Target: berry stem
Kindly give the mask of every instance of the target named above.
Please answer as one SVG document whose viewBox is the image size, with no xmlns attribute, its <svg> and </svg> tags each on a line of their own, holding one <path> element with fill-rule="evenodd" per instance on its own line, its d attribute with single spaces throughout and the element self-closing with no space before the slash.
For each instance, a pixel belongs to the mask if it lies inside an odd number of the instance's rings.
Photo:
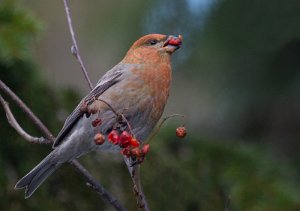
<svg viewBox="0 0 300 211">
<path fill-rule="evenodd" d="M 126 117 L 122 114 L 117 112 L 108 102 L 102 99 L 94 99 L 100 101 L 106 104 L 113 112 L 117 117 L 121 117 L 123 121 L 124 120 L 125 121 L 128 127 L 130 133 L 134 138 L 135 136 L 132 129 L 132 128 L 129 122 Z"/>
<path fill-rule="evenodd" d="M 167 120 L 171 118 L 177 117 L 186 118 L 186 116 L 181 114 L 171 114 L 173 115 L 169 115 L 163 118 L 156 129 L 155 130 L 151 135 L 149 139 L 146 141 L 144 142 L 146 143 L 150 143 L 151 140 L 157 135 L 160 130 L 162 126 L 165 122 Z"/>
</svg>

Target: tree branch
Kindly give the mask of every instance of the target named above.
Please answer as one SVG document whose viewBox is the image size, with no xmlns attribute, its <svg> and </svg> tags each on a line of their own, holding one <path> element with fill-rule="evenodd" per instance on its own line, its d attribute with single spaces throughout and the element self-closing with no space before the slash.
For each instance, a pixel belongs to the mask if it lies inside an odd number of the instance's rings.
<svg viewBox="0 0 300 211">
<path fill-rule="evenodd" d="M 76 58 L 80 65 L 82 71 L 86 80 L 87 81 L 89 86 L 92 91 L 93 87 L 93 86 L 82 60 L 80 54 L 76 39 L 72 24 L 71 14 L 68 3 L 68 0 L 64 0 L 64 6 L 67 18 L 67 20 L 71 36 L 73 44 L 71 48 L 71 51 L 72 53 Z"/>
<path fill-rule="evenodd" d="M 0 94 L 0 100 L 3 107 L 6 113 L 6 115 L 11 126 L 26 140 L 32 143 L 41 143 L 41 139 L 47 140 L 47 143 L 51 144 L 54 140 L 54 137 L 48 129 L 32 111 L 28 107 L 15 93 L 0 80 L 0 89 L 13 99 L 13 100 L 28 116 L 39 129 L 46 135 L 48 139 L 41 138 L 33 137 L 26 133 L 17 122 L 9 108 L 8 104 Z M 112 196 L 105 188 L 101 186 L 101 184 L 96 181 L 92 176 L 78 161 L 74 159 L 70 162 L 77 172 L 79 172 L 89 184 L 88 186 L 94 190 L 106 200 L 117 210 L 122 211 L 127 210 L 119 203 L 117 199 Z"/>
<path fill-rule="evenodd" d="M 79 174 L 81 174 L 85 179 L 87 183 L 87 187 L 88 186 L 94 190 L 101 196 L 107 200 L 116 210 L 124 211 L 128 210 L 122 206 L 114 196 L 103 187 L 100 183 L 96 181 L 93 177 L 77 160 L 74 160 L 70 162 L 75 168 Z"/>
<path fill-rule="evenodd" d="M 40 120 L 18 96 L 3 82 L 0 79 L 0 90 L 1 90 L 9 96 L 11 97 L 11 98 L 23 111 L 33 122 L 45 135 L 49 140 L 54 140 L 54 136 L 52 134 L 48 129 Z"/>
<path fill-rule="evenodd" d="M 137 164 L 132 166 L 130 159 L 124 157 L 124 160 L 126 164 L 132 180 L 133 184 L 133 188 L 135 199 L 136 197 L 137 205 L 138 209 L 142 211 L 150 211 L 150 209 L 146 200 L 146 198 L 143 192 L 143 191 L 140 178 L 140 164 Z"/>
<path fill-rule="evenodd" d="M 53 142 L 50 140 L 46 139 L 43 137 L 34 137 L 30 135 L 26 132 L 23 129 L 18 123 L 14 117 L 9 106 L 9 103 L 5 101 L 1 95 L 0 96 L 0 101 L 5 111 L 7 119 L 10 125 L 17 131 L 19 135 L 25 139 L 27 141 L 31 143 L 42 144 L 50 144 Z"/>
</svg>

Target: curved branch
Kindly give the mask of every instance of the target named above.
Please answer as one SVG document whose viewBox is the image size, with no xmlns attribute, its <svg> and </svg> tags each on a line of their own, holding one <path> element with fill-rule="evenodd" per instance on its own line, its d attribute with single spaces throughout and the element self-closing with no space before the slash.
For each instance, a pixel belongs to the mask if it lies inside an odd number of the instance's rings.
<svg viewBox="0 0 300 211">
<path fill-rule="evenodd" d="M 1 95 L 0 96 L 0 101 L 5 111 L 7 119 L 9 123 L 17 132 L 17 133 L 27 141 L 31 143 L 42 144 L 51 144 L 52 142 L 52 141 L 43 137 L 34 137 L 30 135 L 26 132 L 23 129 L 18 123 L 15 118 L 11 111 L 10 106 L 9 108 L 9 103 L 5 101 Z"/>
<path fill-rule="evenodd" d="M 54 140 L 54 136 L 52 134 L 48 129 L 41 121 L 18 96 L 3 82 L 0 79 L 0 90 L 1 90 L 9 96 L 11 97 L 11 98 L 24 112 L 33 122 L 45 135 L 49 140 Z"/>
</svg>

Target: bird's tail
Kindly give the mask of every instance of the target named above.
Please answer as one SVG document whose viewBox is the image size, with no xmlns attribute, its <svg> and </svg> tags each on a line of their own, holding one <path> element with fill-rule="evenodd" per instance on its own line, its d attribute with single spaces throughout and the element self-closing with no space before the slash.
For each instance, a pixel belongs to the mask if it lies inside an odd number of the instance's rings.
<svg viewBox="0 0 300 211">
<path fill-rule="evenodd" d="M 42 160 L 39 164 L 26 175 L 16 183 L 15 188 L 15 189 L 19 189 L 26 188 L 25 193 L 25 199 L 30 197 L 46 178 L 50 176 L 59 166 L 60 168 L 61 163 L 57 163 L 53 162 L 52 156 L 52 152 L 47 157 Z"/>
</svg>

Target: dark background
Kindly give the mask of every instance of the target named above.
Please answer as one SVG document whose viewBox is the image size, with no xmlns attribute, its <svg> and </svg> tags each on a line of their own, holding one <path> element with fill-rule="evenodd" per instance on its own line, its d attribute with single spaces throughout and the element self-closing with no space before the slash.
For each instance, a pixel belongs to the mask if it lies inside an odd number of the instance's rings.
<svg viewBox="0 0 300 211">
<path fill-rule="evenodd" d="M 230 196 L 230 210 L 300 210 L 300 170 L 299 166 L 300 136 L 300 2 L 296 0 L 283 1 L 277 0 L 253 1 L 231 0 L 164 0 L 142 1 L 138 0 L 100 1 L 75 1 L 70 2 L 73 21 L 83 59 L 94 83 L 109 69 L 120 61 L 131 44 L 142 35 L 150 33 L 183 34 L 184 45 L 173 57 L 174 75 L 171 94 L 165 114 L 179 113 L 187 115 L 188 136 L 183 141 L 174 135 L 175 128 L 182 122 L 173 118 L 163 128 L 151 145 L 151 151 L 142 167 L 142 180 L 146 195 L 152 210 L 224 210 L 226 202 Z M 71 40 L 68 30 L 62 1 L 0 0 L 0 78 L 17 93 L 56 135 L 66 117 L 89 90 L 77 62 L 70 53 Z M 30 199 L 25 200 L 23 191 L 14 191 L 14 184 L 42 159 L 51 150 L 49 146 L 33 145 L 23 141 L 8 124 L 4 112 L 0 108 L 0 210 L 113 210 L 85 185 L 83 180 L 67 163 L 45 182 Z M 120 155 L 92 153 L 80 159 L 94 176 L 130 210 L 136 209 L 129 176 Z M 42 136 L 40 132 L 11 101 L 14 113 L 23 127 L 33 135 Z"/>
</svg>

